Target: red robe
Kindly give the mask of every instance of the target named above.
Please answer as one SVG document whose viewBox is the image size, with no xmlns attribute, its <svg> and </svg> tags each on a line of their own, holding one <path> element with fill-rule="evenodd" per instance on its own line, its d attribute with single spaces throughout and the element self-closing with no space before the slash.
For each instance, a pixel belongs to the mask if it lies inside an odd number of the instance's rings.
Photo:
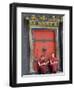
<svg viewBox="0 0 74 90">
<path fill-rule="evenodd" d="M 53 56 L 50 60 L 50 66 L 52 70 L 50 70 L 54 73 L 58 71 L 58 59 L 54 57 L 53 59 Z"/>
<path fill-rule="evenodd" d="M 47 71 L 47 67 L 44 63 L 46 62 L 44 61 L 40 61 L 42 60 L 38 61 L 38 63 L 42 64 L 44 64 L 40 66 L 39 64 L 39 66 L 41 73 L 46 73 Z"/>
<path fill-rule="evenodd" d="M 38 73 L 39 73 L 39 69 L 41 73 L 45 74 L 47 71 L 47 65 L 43 64 L 46 62 L 42 60 L 43 61 L 39 60 L 38 61 L 34 61 L 33 67 L 35 72 Z M 42 64 L 44 65 L 41 65 Z"/>
</svg>

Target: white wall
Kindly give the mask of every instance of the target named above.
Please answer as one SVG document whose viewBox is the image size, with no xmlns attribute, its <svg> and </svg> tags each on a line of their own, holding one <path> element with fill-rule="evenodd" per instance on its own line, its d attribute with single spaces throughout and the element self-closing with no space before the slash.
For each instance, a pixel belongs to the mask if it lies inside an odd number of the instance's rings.
<svg viewBox="0 0 74 90">
<path fill-rule="evenodd" d="M 51 4 L 56 5 L 67 5 L 74 6 L 74 0 L 0 0 L 0 90 L 7 90 L 5 89 L 9 90 L 14 89 L 8 86 L 9 80 L 9 3 L 16 2 L 29 3 L 44 4 L 48 4 L 53 5 Z M 60 90 L 58 89 L 65 90 L 63 89 L 70 90 L 68 89 L 73 90 L 74 86 L 74 84 L 72 85 L 55 85 L 49 86 L 33 87 L 15 88 L 18 89 L 22 89 L 20 90 L 28 89 L 26 90 L 32 89 L 33 90 L 38 89 L 36 90 L 40 89 L 45 90 L 47 89 L 48 90 L 52 90 L 50 89 L 55 90 Z"/>
</svg>

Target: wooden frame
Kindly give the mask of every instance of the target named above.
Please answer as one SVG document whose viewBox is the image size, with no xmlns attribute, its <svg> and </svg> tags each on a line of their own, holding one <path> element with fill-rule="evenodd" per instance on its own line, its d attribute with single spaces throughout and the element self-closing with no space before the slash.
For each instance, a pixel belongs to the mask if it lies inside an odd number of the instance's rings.
<svg viewBox="0 0 74 90">
<path fill-rule="evenodd" d="M 24 3 L 26 4 L 22 3 L 14 3 L 10 4 L 10 86 L 13 87 L 17 87 L 32 86 L 36 86 L 45 85 L 49 85 L 64 84 L 71 84 L 72 82 L 72 7 L 70 6 L 63 6 L 51 5 L 47 5 L 33 4 L 28 4 Z M 41 82 L 34 82 L 30 83 L 32 82 L 28 83 L 17 83 L 17 56 L 16 58 L 17 52 L 17 30 L 16 32 L 17 28 L 17 8 L 19 7 L 23 7 L 23 8 L 27 7 L 32 8 L 37 8 L 41 9 L 39 8 L 48 9 L 65 10 L 69 11 L 69 22 L 70 20 L 69 29 L 69 37 L 70 35 L 69 40 L 69 80 L 54 81 L 49 82 L 51 81 Z"/>
</svg>

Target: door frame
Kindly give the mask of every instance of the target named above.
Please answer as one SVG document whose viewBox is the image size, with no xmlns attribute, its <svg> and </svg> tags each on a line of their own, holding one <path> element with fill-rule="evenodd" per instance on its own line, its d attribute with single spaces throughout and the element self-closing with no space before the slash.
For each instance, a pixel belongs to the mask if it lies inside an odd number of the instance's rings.
<svg viewBox="0 0 74 90">
<path fill-rule="evenodd" d="M 33 54 L 32 50 L 33 52 L 33 48 L 32 35 L 32 29 L 34 28 L 38 29 L 42 28 L 51 29 L 53 32 L 54 30 L 57 37 L 56 38 L 56 44 L 57 42 L 56 48 L 58 48 L 58 50 L 56 50 L 56 55 L 59 56 L 58 59 L 59 57 L 59 67 L 60 69 L 60 52 L 59 47 L 60 49 L 59 44 L 59 42 L 58 37 L 59 39 L 58 34 L 59 34 L 58 31 L 59 30 L 58 27 L 42 27 L 34 26 L 36 27 L 33 26 L 28 27 L 30 28 L 29 32 L 29 36 L 30 46 L 30 73 L 34 73 L 35 72 L 32 67 L 33 67 Z"/>
</svg>

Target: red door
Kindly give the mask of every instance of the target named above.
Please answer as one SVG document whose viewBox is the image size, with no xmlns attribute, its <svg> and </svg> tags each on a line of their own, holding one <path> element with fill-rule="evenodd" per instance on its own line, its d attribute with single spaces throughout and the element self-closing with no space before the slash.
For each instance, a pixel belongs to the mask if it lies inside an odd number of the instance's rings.
<svg viewBox="0 0 74 90">
<path fill-rule="evenodd" d="M 40 29 L 36 30 L 32 30 L 33 44 L 33 53 L 34 57 L 40 57 L 42 54 L 42 48 L 45 48 L 46 50 L 47 56 L 49 56 L 50 57 L 53 52 L 56 54 L 56 44 L 55 39 L 56 35 L 55 37 L 55 31 L 53 30 L 48 29 L 42 30 L 43 29 L 38 30 Z"/>
</svg>

